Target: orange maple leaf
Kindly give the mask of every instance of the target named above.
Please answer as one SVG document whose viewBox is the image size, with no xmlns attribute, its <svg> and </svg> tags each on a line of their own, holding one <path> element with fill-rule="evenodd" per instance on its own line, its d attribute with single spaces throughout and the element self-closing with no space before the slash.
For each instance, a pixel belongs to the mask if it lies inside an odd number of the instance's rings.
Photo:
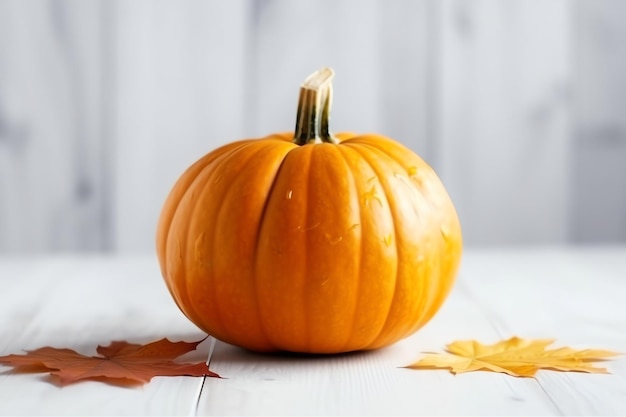
<svg viewBox="0 0 626 417">
<path fill-rule="evenodd" d="M 50 347 L 44 347 L 31 351 L 27 351 L 25 355 L 12 355 L 0 356 L 0 364 L 14 367 L 16 371 L 36 372 L 47 372 L 58 378 L 60 384 L 65 385 L 85 379 L 98 380 L 119 385 L 130 385 L 147 383 L 155 376 L 201 376 L 220 377 L 209 369 L 205 362 L 195 363 L 177 363 L 172 360 L 195 349 L 205 339 L 195 342 L 172 342 L 165 338 L 154 342 L 143 345 L 130 343 L 123 341 L 114 341 L 108 346 L 97 346 L 97 353 L 102 356 L 85 356 L 70 349 L 62 349 Z"/>
<path fill-rule="evenodd" d="M 567 347 L 552 349 L 545 349 L 555 341 L 547 339 L 529 340 L 515 337 L 490 345 L 485 345 L 473 340 L 456 341 L 446 346 L 447 354 L 429 353 L 421 359 L 406 367 L 414 369 L 447 369 L 454 374 L 483 370 L 488 371 L 505 373 L 512 376 L 523 377 L 534 377 L 537 371 L 541 369 L 594 373 L 609 373 L 606 369 L 593 366 L 592 362 L 601 361 L 621 354 L 605 350 L 591 349 L 577 350 Z"/>
</svg>

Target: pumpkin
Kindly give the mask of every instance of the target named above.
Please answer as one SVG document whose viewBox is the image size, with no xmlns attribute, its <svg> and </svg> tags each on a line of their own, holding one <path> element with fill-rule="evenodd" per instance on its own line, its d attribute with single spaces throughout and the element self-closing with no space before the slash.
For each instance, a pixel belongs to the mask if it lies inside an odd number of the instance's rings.
<svg viewBox="0 0 626 417">
<path fill-rule="evenodd" d="M 333 353 L 380 348 L 410 335 L 430 320 L 442 304 L 454 282 L 462 251 L 461 231 L 455 208 L 437 175 L 418 155 L 394 140 L 376 134 L 329 133 L 333 70 L 324 68 L 309 76 L 301 87 L 295 133 L 277 133 L 262 138 L 237 141 L 211 151 L 188 168 L 176 182 L 163 207 L 158 224 L 157 251 L 161 271 L 171 295 L 184 314 L 201 329 L 221 340 L 254 351 L 288 351 L 308 353 Z"/>
</svg>

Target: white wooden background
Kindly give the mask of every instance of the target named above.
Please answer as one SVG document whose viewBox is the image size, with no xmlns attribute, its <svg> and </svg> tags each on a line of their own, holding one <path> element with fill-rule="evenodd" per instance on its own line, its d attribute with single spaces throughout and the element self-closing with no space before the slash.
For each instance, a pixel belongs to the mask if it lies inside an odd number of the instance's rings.
<svg viewBox="0 0 626 417">
<path fill-rule="evenodd" d="M 334 0 L 312 1 L 266 0 L 195 1 L 155 0 L 0 0 L 0 253 L 93 250 L 152 252 L 155 226 L 163 200 L 177 176 L 197 158 L 218 145 L 236 139 L 293 129 L 298 85 L 306 75 L 324 64 L 336 69 L 334 130 L 375 131 L 401 140 L 426 158 L 441 175 L 458 207 L 467 245 L 626 241 L 626 63 L 626 2 L 615 0 L 506 0 Z"/>
</svg>

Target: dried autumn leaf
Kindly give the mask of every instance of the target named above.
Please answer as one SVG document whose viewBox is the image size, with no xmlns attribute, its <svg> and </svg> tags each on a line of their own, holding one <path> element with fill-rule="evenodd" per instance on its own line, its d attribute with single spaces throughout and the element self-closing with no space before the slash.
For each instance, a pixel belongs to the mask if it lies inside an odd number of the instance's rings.
<svg viewBox="0 0 626 417">
<path fill-rule="evenodd" d="M 559 371 L 569 371 L 593 373 L 608 373 L 606 369 L 593 366 L 592 362 L 601 361 L 619 355 L 619 353 L 595 349 L 577 350 L 567 347 L 552 349 L 545 349 L 555 341 L 546 339 L 530 340 L 515 337 L 490 345 L 485 345 L 473 340 L 457 341 L 446 346 L 447 354 L 431 353 L 407 367 L 414 369 L 448 369 L 454 374 L 481 370 L 505 373 L 512 376 L 523 377 L 534 377 L 538 369 L 547 369 Z"/>
<path fill-rule="evenodd" d="M 172 342 L 165 338 L 154 342 L 143 345 L 130 343 L 123 341 L 114 341 L 108 346 L 98 346 L 97 351 L 100 356 L 85 356 L 70 349 L 62 349 L 50 347 L 45 347 L 30 351 L 23 355 L 14 355 L 0 356 L 0 364 L 12 366 L 18 371 L 29 371 L 47 372 L 59 378 L 60 385 L 65 385 L 85 379 L 95 379 L 122 385 L 147 383 L 155 376 L 201 376 L 220 377 L 209 369 L 205 362 L 195 363 L 176 363 L 174 359 L 195 349 L 205 339 L 195 342 Z"/>
</svg>

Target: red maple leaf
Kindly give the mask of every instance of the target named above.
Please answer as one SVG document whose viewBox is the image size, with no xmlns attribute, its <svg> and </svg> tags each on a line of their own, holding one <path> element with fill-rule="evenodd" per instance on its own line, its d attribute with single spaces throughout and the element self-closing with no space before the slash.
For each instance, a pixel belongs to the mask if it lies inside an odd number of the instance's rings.
<svg viewBox="0 0 626 417">
<path fill-rule="evenodd" d="M 143 345 L 130 343 L 123 341 L 114 341 L 108 346 L 97 346 L 97 352 L 100 356 L 85 356 L 70 349 L 62 349 L 50 347 L 44 347 L 31 351 L 27 351 L 25 355 L 12 355 L 0 356 L 0 364 L 14 367 L 17 372 L 47 372 L 56 377 L 61 385 L 65 385 L 85 379 L 98 380 L 119 385 L 131 385 L 148 383 L 154 376 L 199 376 L 220 377 L 209 369 L 205 362 L 193 363 L 176 363 L 174 359 L 195 349 L 205 339 L 195 342 L 172 342 L 165 338 L 160 340 Z"/>
</svg>

